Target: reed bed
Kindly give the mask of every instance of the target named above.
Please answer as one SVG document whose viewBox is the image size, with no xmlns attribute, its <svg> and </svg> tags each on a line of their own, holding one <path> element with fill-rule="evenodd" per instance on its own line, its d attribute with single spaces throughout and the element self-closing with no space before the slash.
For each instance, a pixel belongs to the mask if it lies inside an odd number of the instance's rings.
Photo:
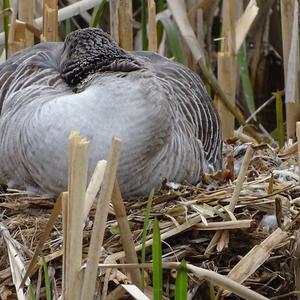
<svg viewBox="0 0 300 300">
<path fill-rule="evenodd" d="M 300 203 L 299 168 L 300 146 L 295 142 L 300 135 L 299 115 L 298 74 L 298 2 L 294 0 L 243 1 L 177 0 L 142 1 L 120 0 L 43 1 L 25 0 L 2 0 L 0 44 L 2 48 L 2 61 L 17 51 L 38 42 L 63 40 L 69 31 L 88 26 L 99 26 L 107 30 L 122 47 L 128 50 L 137 49 L 156 51 L 185 64 L 200 74 L 207 85 L 219 111 L 223 125 L 224 147 L 223 151 L 224 169 L 214 174 L 203 174 L 198 185 L 163 182 L 160 190 L 147 198 L 123 199 L 116 175 L 122 140 L 113 139 L 109 157 L 98 163 L 91 181 L 86 183 L 86 173 L 89 142 L 77 132 L 71 134 L 69 142 L 69 189 L 56 199 L 32 196 L 23 191 L 7 189 L 4 185 L 0 194 L 0 299 L 87 299 L 177 299 L 191 299 L 297 299 L 299 295 L 299 229 Z M 270 106 L 275 117 L 268 118 Z M 275 41 L 271 33 L 279 33 Z M 278 81 L 269 75 L 273 71 Z"/>
</svg>

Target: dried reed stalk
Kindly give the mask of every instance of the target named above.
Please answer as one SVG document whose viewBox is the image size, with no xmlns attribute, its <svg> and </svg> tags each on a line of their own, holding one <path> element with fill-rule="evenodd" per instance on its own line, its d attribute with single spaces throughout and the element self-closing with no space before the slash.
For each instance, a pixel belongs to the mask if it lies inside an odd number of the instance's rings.
<svg viewBox="0 0 300 300">
<path fill-rule="evenodd" d="M 235 137 L 241 140 L 242 142 L 247 143 L 252 143 L 256 144 L 257 143 L 255 139 L 248 135 L 244 133 L 239 130 L 235 130 L 234 133 L 234 137 Z"/>
<path fill-rule="evenodd" d="M 101 188 L 99 196 L 97 200 L 97 206 L 95 216 L 94 226 L 91 237 L 89 250 L 85 273 L 84 274 L 83 286 L 82 287 L 81 299 L 89 300 L 93 299 L 94 293 L 97 274 L 97 263 L 100 257 L 100 250 L 102 246 L 104 236 L 105 226 L 108 214 L 109 204 L 110 203 L 116 176 L 117 167 L 120 155 L 122 141 L 114 137 L 107 162 L 107 166 L 105 171 L 102 188 Z"/>
<path fill-rule="evenodd" d="M 284 67 L 285 81 L 286 95 L 285 99 L 286 107 L 287 137 L 288 138 L 294 138 L 296 129 L 295 128 L 295 124 L 300 118 L 299 96 L 298 79 L 299 53 L 298 30 L 298 0 L 280 0 L 281 8 L 281 19 L 282 29 L 283 49 Z"/>
<path fill-rule="evenodd" d="M 13 13 L 12 12 L 11 8 L 7 8 L 5 9 L 0 11 L 0 17 L 4 17 L 9 16 Z"/>
<path fill-rule="evenodd" d="M 189 218 L 187 221 L 172 229 L 166 232 L 161 234 L 161 239 L 162 241 L 180 233 L 186 230 L 187 230 L 202 221 L 201 216 L 197 215 L 197 216 Z M 122 251 L 120 252 L 111 254 L 105 259 L 105 263 L 109 263 L 114 262 L 125 257 L 125 253 L 126 252 Z M 145 247 L 148 247 L 152 245 L 154 239 L 150 239 L 145 242 Z M 140 244 L 134 247 L 136 252 L 141 250 L 144 244 Z"/>
<path fill-rule="evenodd" d="M 63 261 L 62 266 L 62 294 L 64 294 L 65 288 L 65 284 L 68 279 L 67 277 L 66 266 L 66 259 L 69 247 L 70 247 L 69 243 L 68 234 L 67 235 L 68 229 L 68 214 L 69 200 L 69 196 L 68 192 L 64 192 L 61 194 L 62 200 L 62 216 L 63 236 L 63 250 L 62 257 Z"/>
<path fill-rule="evenodd" d="M 12 12 L 10 19 L 9 29 L 8 40 L 8 57 L 12 55 L 14 52 L 14 43 L 15 35 L 16 23 L 18 11 L 18 1 L 14 0 L 12 1 L 10 1 Z"/>
<path fill-rule="evenodd" d="M 294 283 L 295 281 L 295 285 L 294 289 L 299 291 L 300 287 L 300 231 L 298 228 L 294 234 L 295 238 L 295 242 L 294 247 L 292 254 L 293 254 L 292 257 L 293 272 L 295 277 Z M 300 295 L 299 296 L 298 294 L 297 299 L 300 299 Z"/>
<path fill-rule="evenodd" d="M 122 245 L 125 253 L 125 258 L 127 263 L 138 263 L 138 258 L 135 250 L 135 246 L 127 217 L 125 206 L 122 197 L 120 189 L 116 180 L 115 182 L 112 197 L 112 202 L 114 209 L 119 228 Z M 130 271 L 130 275 L 132 283 L 139 287 L 141 286 L 141 275 L 138 268 Z"/>
<path fill-rule="evenodd" d="M 110 300 L 123 299 L 125 298 L 127 294 L 126 290 L 121 286 L 123 285 L 118 285 L 117 287 L 104 298 L 104 300 Z"/>
<path fill-rule="evenodd" d="M 44 0 L 43 13 L 43 31 L 41 37 L 41 42 L 58 41 L 58 9 L 57 0 Z"/>
<path fill-rule="evenodd" d="M 204 52 L 199 43 L 188 18 L 186 10 L 185 2 L 178 0 L 167 0 L 168 6 L 170 8 L 173 17 L 182 35 L 192 54 L 194 59 L 198 64 L 202 74 L 205 79 L 211 86 L 214 91 L 219 97 L 229 111 L 234 115 L 236 119 L 241 125 L 245 125 L 245 120 L 242 114 L 237 108 L 233 106 L 231 102 L 220 86 L 215 77 L 207 68 L 205 63 L 204 56 Z M 246 127 L 245 130 L 253 137 L 258 141 L 260 141 L 260 138 L 252 127 Z"/>
<path fill-rule="evenodd" d="M 246 178 L 247 172 L 251 159 L 253 155 L 254 151 L 253 147 L 250 144 L 247 149 L 242 163 L 236 183 L 233 194 L 232 198 L 231 198 L 228 210 L 233 213 L 239 197 L 243 184 Z"/>
<path fill-rule="evenodd" d="M 110 14 L 110 33 L 114 40 L 119 44 L 120 40 L 119 31 L 119 12 L 120 0 L 111 0 L 110 2 L 109 0 Z"/>
<path fill-rule="evenodd" d="M 80 274 L 82 259 L 82 234 L 83 215 L 84 203 L 87 180 L 89 142 L 86 140 L 81 138 L 79 132 L 71 132 L 69 139 L 69 176 L 68 193 L 69 199 L 68 203 L 67 230 L 65 237 L 67 242 L 65 261 L 65 271 L 67 280 L 64 281 L 65 289 L 63 292 L 65 299 L 80 299 L 80 291 L 81 283 L 79 274 Z"/>
<path fill-rule="evenodd" d="M 90 24 L 92 19 L 91 15 L 86 11 L 82 11 L 80 14 L 81 17 L 85 20 L 87 24 Z M 70 4 L 73 4 L 77 2 L 77 0 L 68 0 L 66 1 Z"/>
<path fill-rule="evenodd" d="M 62 8 L 58 11 L 58 22 L 60 22 L 75 16 L 82 13 L 83 12 L 95 7 L 99 5 L 99 0 L 82 0 L 75 3 Z M 42 29 L 43 25 L 43 17 L 40 17 L 35 19 L 35 24 L 36 28 L 41 29 Z M 4 32 L 0 32 L 0 45 L 3 45 L 5 41 L 5 37 Z"/>
<path fill-rule="evenodd" d="M 229 213 L 229 215 L 233 213 L 239 197 L 243 184 L 245 180 L 247 171 L 249 166 L 249 164 L 253 155 L 254 151 L 253 147 L 250 145 L 248 147 L 242 163 L 233 193 L 227 212 Z M 206 253 L 210 253 L 210 252 L 217 244 L 217 250 L 220 251 L 225 247 L 227 247 L 229 239 L 228 231 L 224 230 L 226 231 L 217 231 L 212 239 L 209 244 L 205 252 Z"/>
<path fill-rule="evenodd" d="M 228 275 L 228 279 L 229 278 L 239 283 L 242 283 L 254 273 L 270 256 L 271 251 L 282 241 L 288 236 L 288 233 L 279 228 L 278 227 L 275 231 L 260 244 L 253 247 L 231 270 Z"/>
<path fill-rule="evenodd" d="M 9 260 L 12 278 L 13 283 L 15 287 L 18 300 L 25 300 L 27 299 L 23 290 L 23 287 L 21 287 L 22 277 L 22 273 L 25 272 L 25 267 L 21 255 L 18 250 L 19 246 L 17 242 L 11 236 L 8 230 L 4 225 L 5 224 L 0 223 L 0 233 L 4 240 L 6 244 Z"/>
<path fill-rule="evenodd" d="M 237 21 L 235 26 L 236 28 L 235 53 L 237 54 L 239 50 L 245 39 L 248 32 L 258 13 L 259 8 L 256 4 L 256 0 L 250 0 L 243 14 Z"/>
<path fill-rule="evenodd" d="M 102 160 L 97 163 L 94 172 L 91 178 L 90 182 L 86 191 L 86 195 L 85 199 L 84 206 L 83 220 L 86 220 L 88 216 L 90 210 L 100 188 L 101 184 L 102 184 L 106 166 L 107 162 L 104 160 Z"/>
<path fill-rule="evenodd" d="M 247 219 L 249 220 L 228 221 L 216 222 L 211 222 L 206 225 L 202 223 L 194 225 L 193 228 L 193 229 L 205 231 L 212 230 L 224 230 L 242 228 L 249 228 L 251 225 L 252 219 Z"/>
<path fill-rule="evenodd" d="M 34 272 L 34 268 L 35 268 L 38 257 L 41 252 L 46 241 L 49 236 L 50 233 L 57 218 L 57 217 L 61 211 L 62 203 L 62 196 L 60 195 L 56 201 L 56 202 L 51 212 L 51 214 L 46 226 L 40 239 L 34 253 L 26 272 L 20 285 L 20 287 L 23 287 L 27 278 L 31 276 Z"/>
<path fill-rule="evenodd" d="M 119 0 L 119 30 L 120 46 L 125 49 L 130 51 L 133 50 L 133 26 L 132 5 L 132 0 Z"/>
<path fill-rule="evenodd" d="M 297 140 L 298 156 L 298 160 L 299 176 L 299 186 L 300 184 L 300 122 L 297 122 L 296 125 L 296 130 Z"/>
<path fill-rule="evenodd" d="M 23 1 L 19 1 L 19 12 L 18 16 L 19 20 L 25 22 L 26 24 L 30 24 L 33 25 L 34 23 L 35 2 L 35 1 L 36 0 L 21 0 Z M 25 47 L 30 47 L 34 45 L 34 37 L 33 33 L 26 29 L 25 36 Z"/>
<path fill-rule="evenodd" d="M 9 48 L 10 52 L 9 50 L 10 55 L 26 47 L 26 24 L 17 20 L 16 21 L 14 27 L 14 38 L 12 42 L 10 43 Z"/>
<path fill-rule="evenodd" d="M 267 300 L 267 298 L 253 291 L 248 288 L 243 286 L 235 281 L 225 276 L 218 274 L 218 273 L 189 264 L 187 264 L 187 270 L 192 273 L 197 277 L 202 280 L 206 280 L 210 282 L 214 285 L 221 286 L 229 290 L 239 296 L 245 299 L 258 300 Z M 151 269 L 153 266 L 150 262 L 145 264 L 138 264 L 140 265 L 132 264 L 99 264 L 98 267 L 101 268 L 131 268 L 142 267 Z M 180 266 L 180 262 L 172 262 L 168 263 L 162 263 L 163 269 L 176 269 Z"/>
<path fill-rule="evenodd" d="M 134 299 L 145 300 L 150 300 L 137 286 L 133 285 L 126 284 L 122 284 L 122 286 Z"/>
<path fill-rule="evenodd" d="M 235 106 L 236 87 L 237 77 L 237 65 L 236 46 L 236 42 L 235 23 L 237 19 L 236 4 L 237 6 L 236 0 L 228 0 L 223 2 L 222 12 L 223 26 L 223 39 L 221 45 L 221 52 L 218 53 L 218 79 L 220 86 L 224 92 L 227 96 L 233 106 Z M 234 132 L 234 116 L 228 113 L 228 111 L 224 104 L 219 100 L 217 105 L 222 125 L 223 138 L 225 139 L 233 136 Z"/>
<path fill-rule="evenodd" d="M 148 0 L 148 50 L 150 51 L 157 52 L 157 36 L 156 17 L 156 6 L 154 0 Z"/>
</svg>

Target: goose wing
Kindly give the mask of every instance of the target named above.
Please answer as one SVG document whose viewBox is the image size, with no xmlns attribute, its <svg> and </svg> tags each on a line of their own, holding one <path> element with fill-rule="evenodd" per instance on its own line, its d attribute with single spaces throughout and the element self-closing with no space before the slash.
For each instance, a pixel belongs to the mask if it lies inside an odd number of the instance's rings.
<svg viewBox="0 0 300 300">
<path fill-rule="evenodd" d="M 183 123 L 183 127 L 189 125 L 189 132 L 192 132 L 193 136 L 200 140 L 202 143 L 205 154 L 205 157 L 208 162 L 220 167 L 222 142 L 221 139 L 221 129 L 219 117 L 200 77 L 195 73 L 183 65 L 171 61 L 155 53 L 144 51 L 138 51 L 133 53 L 148 62 L 156 75 L 162 82 L 165 88 L 170 96 L 170 100 L 176 105 L 180 115 L 186 122 Z"/>
</svg>

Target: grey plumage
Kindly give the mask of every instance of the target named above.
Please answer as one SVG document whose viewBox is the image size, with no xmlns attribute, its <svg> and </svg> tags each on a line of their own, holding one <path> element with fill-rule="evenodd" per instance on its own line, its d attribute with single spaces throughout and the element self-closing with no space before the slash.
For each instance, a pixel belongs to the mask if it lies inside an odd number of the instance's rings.
<svg viewBox="0 0 300 300">
<path fill-rule="evenodd" d="M 187 181 L 193 183 L 198 181 L 203 170 L 219 168 L 221 161 L 221 139 L 220 124 L 218 116 L 200 78 L 187 68 L 151 52 L 127 52 L 117 46 L 106 33 L 99 29 L 84 29 L 70 34 L 64 43 L 45 43 L 21 51 L 0 66 L 0 181 L 16 185 L 22 185 L 30 189 L 37 188 L 48 193 L 56 194 L 67 189 L 67 142 L 70 131 L 77 129 L 91 141 L 89 167 L 90 177 L 98 159 L 105 159 L 112 137 L 117 136 L 123 139 L 123 148 L 118 173 L 118 177 L 123 193 L 127 196 L 146 194 L 154 187 L 158 188 L 163 178 L 178 182 Z"/>
</svg>

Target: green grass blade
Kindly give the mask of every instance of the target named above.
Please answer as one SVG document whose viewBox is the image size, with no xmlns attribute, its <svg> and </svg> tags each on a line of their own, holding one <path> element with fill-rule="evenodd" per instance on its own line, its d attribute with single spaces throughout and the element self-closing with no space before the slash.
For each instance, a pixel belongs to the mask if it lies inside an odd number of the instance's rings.
<svg viewBox="0 0 300 300">
<path fill-rule="evenodd" d="M 254 99 L 252 87 L 249 73 L 247 61 L 246 49 L 245 44 L 243 44 L 238 53 L 238 63 L 240 71 L 241 78 L 245 100 L 249 109 L 250 112 L 252 113 L 256 110 L 255 105 L 255 101 Z"/>
<path fill-rule="evenodd" d="M 32 285 L 31 283 L 28 287 L 29 300 L 36 300 L 36 295 L 34 290 L 32 286 Z"/>
<path fill-rule="evenodd" d="M 5 37 L 5 43 L 6 59 L 8 58 L 8 45 L 9 27 L 9 16 L 5 16 L 4 18 L 3 16 L 3 25 Z M 10 1 L 8 0 L 3 0 L 2 10 L 9 8 L 10 6 Z"/>
<path fill-rule="evenodd" d="M 51 296 L 51 287 L 50 280 L 49 276 L 47 263 L 45 261 L 44 256 L 42 259 L 42 263 L 44 276 L 45 286 L 46 296 L 46 300 L 50 300 L 52 299 Z"/>
<path fill-rule="evenodd" d="M 141 20 L 142 38 L 142 50 L 147 50 L 148 48 L 147 30 L 147 11 L 146 0 L 141 0 Z"/>
<path fill-rule="evenodd" d="M 157 219 L 155 219 L 153 225 L 153 239 L 152 250 L 153 278 L 152 277 L 153 285 L 153 300 L 161 300 L 162 298 L 163 290 L 162 285 L 163 287 L 162 266 L 162 250 L 160 234 L 159 223 Z"/>
<path fill-rule="evenodd" d="M 157 13 L 158 13 L 162 12 L 165 8 L 166 0 L 158 0 L 157 3 Z"/>
<path fill-rule="evenodd" d="M 65 23 L 65 35 L 68 35 L 71 31 L 72 30 L 71 27 L 72 29 L 71 24 L 71 19 L 70 18 L 66 20 Z"/>
<path fill-rule="evenodd" d="M 159 18 L 159 22 L 162 24 L 167 36 L 167 40 L 170 52 L 177 62 L 184 63 L 181 45 L 178 38 L 176 27 L 173 20 L 168 16 L 161 14 Z"/>
<path fill-rule="evenodd" d="M 210 300 L 217 300 L 217 299 L 214 288 L 213 284 L 210 282 L 209 283 L 209 290 Z"/>
<path fill-rule="evenodd" d="M 106 7 L 107 1 L 108 0 L 102 0 L 99 6 L 98 7 L 97 11 L 95 15 L 94 19 L 92 19 L 90 26 L 93 27 L 97 27 L 97 26 L 100 22 L 101 18 Z"/>
<path fill-rule="evenodd" d="M 283 114 L 283 105 L 282 96 L 280 92 L 277 92 L 276 95 L 276 114 L 277 130 L 279 146 L 281 149 L 284 145 L 285 135 L 284 129 Z"/>
<path fill-rule="evenodd" d="M 177 271 L 177 273 L 175 285 L 175 300 L 185 300 L 187 299 L 188 291 L 188 277 L 186 265 L 186 261 L 184 260 L 183 260 L 180 265 Z"/>
<path fill-rule="evenodd" d="M 149 223 L 149 219 L 151 210 L 154 193 L 154 189 L 153 191 L 152 189 L 148 197 L 147 205 L 146 209 L 144 222 L 143 226 L 142 239 L 141 260 L 142 265 L 143 264 L 145 263 L 146 253 L 146 246 L 145 246 L 147 235 L 147 231 Z M 145 269 L 143 268 L 141 268 L 141 275 L 142 281 L 141 285 L 143 291 L 144 289 L 144 277 Z"/>
</svg>

